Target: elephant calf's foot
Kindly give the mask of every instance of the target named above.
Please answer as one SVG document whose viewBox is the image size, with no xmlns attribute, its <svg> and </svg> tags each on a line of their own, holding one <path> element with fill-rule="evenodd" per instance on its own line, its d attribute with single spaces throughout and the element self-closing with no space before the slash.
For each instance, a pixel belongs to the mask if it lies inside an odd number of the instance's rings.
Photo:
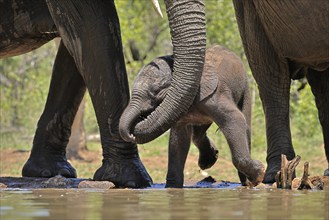
<svg viewBox="0 0 329 220">
<path fill-rule="evenodd" d="M 95 172 L 94 176 L 94 180 L 101 181 L 110 181 L 114 183 L 116 187 L 140 188 L 143 188 L 151 186 L 153 182 L 139 158 L 138 156 L 131 158 L 127 159 L 109 158 L 103 159 L 103 163 L 101 167 Z"/>
<path fill-rule="evenodd" d="M 63 156 L 47 154 L 48 155 L 39 155 L 37 156 L 31 155 L 27 162 L 25 164 L 22 171 L 22 175 L 25 177 L 42 177 L 46 178 L 53 177 L 57 175 L 60 175 L 69 178 L 76 178 L 77 176 L 76 171 L 67 160 L 65 156 Z"/>
<path fill-rule="evenodd" d="M 166 183 L 165 188 L 183 188 L 184 182 L 184 176 L 183 171 L 173 172 L 168 171 L 168 173 L 166 179 Z"/>
<path fill-rule="evenodd" d="M 243 167 L 242 166 L 238 166 L 242 168 L 241 169 L 238 170 L 245 175 L 250 183 L 250 185 L 255 186 L 262 182 L 265 174 L 265 168 L 261 161 L 257 160 L 252 160 L 251 162 L 243 163 L 244 164 Z"/>
<path fill-rule="evenodd" d="M 183 188 L 184 183 L 182 182 L 184 181 L 180 181 L 174 180 L 173 181 L 167 180 L 166 183 L 165 188 Z"/>
<path fill-rule="evenodd" d="M 218 158 L 218 150 L 215 148 L 211 147 L 209 150 L 205 151 L 200 151 L 198 162 L 199 167 L 203 170 L 212 167 L 214 165 Z"/>
</svg>

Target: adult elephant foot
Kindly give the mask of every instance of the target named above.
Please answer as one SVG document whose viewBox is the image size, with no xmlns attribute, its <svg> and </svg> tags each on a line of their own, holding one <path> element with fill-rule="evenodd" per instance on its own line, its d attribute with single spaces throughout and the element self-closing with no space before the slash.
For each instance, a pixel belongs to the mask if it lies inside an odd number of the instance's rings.
<svg viewBox="0 0 329 220">
<path fill-rule="evenodd" d="M 135 152 L 122 152 L 122 149 L 110 149 L 109 152 L 103 154 L 104 158 L 102 162 L 102 166 L 95 172 L 93 179 L 97 181 L 110 181 L 114 183 L 116 187 L 123 188 L 121 187 L 136 188 L 143 188 L 151 186 L 153 182 L 151 177 L 147 172 L 139 157 L 136 144 L 133 150 Z"/>
<path fill-rule="evenodd" d="M 329 176 L 329 169 L 326 169 L 324 172 L 324 176 Z"/>
<path fill-rule="evenodd" d="M 271 184 L 275 182 L 276 182 L 275 176 L 277 175 L 277 172 L 281 170 L 281 158 L 280 156 L 278 157 L 274 159 L 274 158 L 270 161 L 268 161 L 268 165 L 266 170 L 264 178 L 263 183 L 267 183 Z M 294 178 L 296 177 L 295 172 L 293 172 L 293 174 L 292 178 Z"/>
<path fill-rule="evenodd" d="M 36 153 L 32 152 L 29 159 L 25 164 L 22 171 L 22 175 L 25 177 L 43 177 L 47 178 L 59 175 L 69 178 L 77 178 L 76 170 L 72 166 L 67 160 L 64 152 L 51 152 L 53 153 L 46 152 L 42 153 L 40 152 Z"/>
<path fill-rule="evenodd" d="M 272 163 L 273 164 L 268 164 L 267 169 L 266 167 L 265 175 L 263 181 L 263 183 L 274 183 L 275 181 L 275 177 L 278 171 L 281 169 L 280 164 Z"/>
<path fill-rule="evenodd" d="M 267 168 L 265 172 L 265 174 L 263 182 L 264 183 L 272 184 L 272 183 L 276 182 L 276 178 L 277 172 L 281 170 L 281 168 L 282 160 L 281 155 L 286 155 L 288 161 L 289 161 L 293 160 L 296 156 L 296 155 L 292 146 L 291 141 L 291 136 L 288 137 L 287 136 L 285 142 L 290 143 L 286 145 L 282 144 L 280 145 L 285 147 L 278 148 L 280 147 L 278 147 L 270 144 L 267 151 L 268 153 L 266 160 L 267 164 Z M 271 138 L 269 141 L 268 139 L 268 143 L 272 143 L 274 142 Z M 296 176 L 294 171 L 292 177 L 295 178 Z M 281 140 L 281 141 L 285 139 L 283 137 L 279 139 Z M 289 130 L 287 132 L 290 134 Z"/>
</svg>

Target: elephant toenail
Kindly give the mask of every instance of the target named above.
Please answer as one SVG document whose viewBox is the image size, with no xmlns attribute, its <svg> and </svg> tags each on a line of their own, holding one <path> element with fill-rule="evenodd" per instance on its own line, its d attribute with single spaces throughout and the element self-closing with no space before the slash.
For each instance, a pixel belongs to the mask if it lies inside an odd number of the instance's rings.
<svg viewBox="0 0 329 220">
<path fill-rule="evenodd" d="M 41 173 L 41 177 L 51 177 L 51 172 L 47 169 L 43 170 Z"/>
<path fill-rule="evenodd" d="M 327 169 L 326 171 L 325 169 L 324 176 L 329 176 L 329 169 Z"/>
<path fill-rule="evenodd" d="M 71 176 L 69 170 L 65 169 L 60 169 L 58 172 L 59 175 L 66 177 L 70 177 Z"/>
<path fill-rule="evenodd" d="M 131 181 L 127 181 L 129 182 L 126 182 L 125 186 L 131 188 L 137 188 L 138 187 L 136 183 L 137 182 Z"/>
</svg>

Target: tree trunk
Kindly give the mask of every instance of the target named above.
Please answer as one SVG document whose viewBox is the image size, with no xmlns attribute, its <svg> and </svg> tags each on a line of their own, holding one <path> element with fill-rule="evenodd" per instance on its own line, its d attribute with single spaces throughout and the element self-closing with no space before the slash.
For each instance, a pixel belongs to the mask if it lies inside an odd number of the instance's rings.
<svg viewBox="0 0 329 220">
<path fill-rule="evenodd" d="M 84 98 L 83 98 L 80 105 L 75 117 L 71 130 L 71 134 L 68 145 L 67 144 L 66 153 L 67 159 L 82 159 L 84 158 L 80 155 L 80 151 L 87 150 L 86 141 L 86 135 L 84 127 L 84 123 L 83 118 L 86 99 Z"/>
<path fill-rule="evenodd" d="M 71 129 L 71 135 L 66 150 L 66 155 L 67 159 L 78 159 L 80 160 L 84 158 L 80 155 L 80 151 L 87 150 L 86 141 L 86 134 L 85 132 L 83 118 L 86 99 L 84 97 L 81 102 L 73 123 Z M 55 38 L 55 42 L 58 48 L 60 42 L 60 38 Z"/>
</svg>

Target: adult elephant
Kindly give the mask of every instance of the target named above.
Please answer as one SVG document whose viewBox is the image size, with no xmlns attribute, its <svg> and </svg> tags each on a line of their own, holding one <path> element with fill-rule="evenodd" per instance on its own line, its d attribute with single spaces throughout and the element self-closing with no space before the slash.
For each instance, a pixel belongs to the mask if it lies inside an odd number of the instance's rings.
<svg viewBox="0 0 329 220">
<path fill-rule="evenodd" d="M 50 177 L 59 174 L 68 177 L 76 177 L 76 171 L 66 159 L 65 151 L 71 131 L 71 126 L 75 115 L 86 89 L 90 92 L 100 131 L 103 154 L 102 166 L 97 170 L 94 176 L 94 180 L 109 180 L 113 182 L 119 187 L 144 187 L 153 183 L 140 160 L 136 144 L 123 141 L 120 136 L 118 130 L 119 117 L 129 101 L 129 91 L 123 55 L 119 21 L 113 0 L 95 0 L 91 1 L 83 0 L 48 0 L 44 1 L 34 0 L 9 0 L 0 2 L 0 58 L 21 54 L 32 50 L 42 45 L 55 37 L 60 36 L 62 40 L 55 60 L 49 92 L 45 108 L 37 127 L 30 156 L 23 168 L 22 175 L 32 177 Z M 186 112 L 192 102 L 197 91 L 203 67 L 206 40 L 205 33 L 205 8 L 202 0 L 183 0 L 177 1 L 165 0 L 174 49 L 175 61 L 174 67 L 175 71 L 170 91 L 167 97 L 163 102 L 166 111 L 159 107 L 154 114 L 162 116 L 148 120 L 151 127 L 145 132 L 155 137 L 170 127 L 180 115 Z M 166 120 L 170 114 L 172 121 Z M 175 113 L 176 117 L 171 117 Z"/>
<path fill-rule="evenodd" d="M 325 149 L 327 160 L 329 160 L 329 59 L 329 0 L 283 0 L 279 1 L 265 0 L 233 0 L 238 24 L 245 51 L 254 77 L 257 82 L 266 118 L 267 150 L 267 168 L 264 182 L 271 183 L 275 181 L 275 175 L 280 168 L 281 160 L 281 154 L 285 154 L 289 160 L 296 156 L 292 145 L 289 118 L 289 108 L 290 86 L 291 80 L 306 75 L 314 95 L 324 136 Z M 148 138 L 140 139 L 139 137 L 154 119 L 148 123 L 138 123 L 132 133 L 142 142 Z M 153 113 L 146 121 L 155 117 L 162 117 Z M 329 168 L 324 173 L 329 176 Z"/>
<path fill-rule="evenodd" d="M 306 75 L 314 95 L 324 138 L 324 143 L 326 156 L 329 161 L 329 59 L 329 0 L 286 0 L 282 1 L 246 0 L 233 0 L 240 33 L 246 54 L 254 77 L 258 85 L 266 119 L 267 147 L 267 161 L 268 165 L 264 182 L 274 182 L 275 173 L 280 169 L 280 155 L 285 154 L 290 161 L 295 155 L 292 145 L 289 118 L 289 103 L 291 79 L 295 79 Z M 324 173 L 329 176 L 329 168 Z"/>
</svg>

